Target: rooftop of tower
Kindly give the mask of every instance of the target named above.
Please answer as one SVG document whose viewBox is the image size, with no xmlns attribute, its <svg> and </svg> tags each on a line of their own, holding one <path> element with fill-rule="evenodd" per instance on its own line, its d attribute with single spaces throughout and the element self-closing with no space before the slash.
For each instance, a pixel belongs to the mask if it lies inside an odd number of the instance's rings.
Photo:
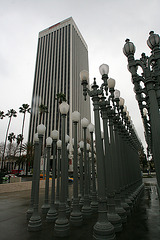
<svg viewBox="0 0 160 240">
<path fill-rule="evenodd" d="M 88 49 L 88 47 L 84 39 L 77 26 L 72 17 L 70 17 L 66 19 L 51 26 L 39 32 L 39 38 L 40 38 L 52 32 L 57 30 L 70 24 L 73 25 L 75 29 L 80 37 L 86 48 Z"/>
</svg>

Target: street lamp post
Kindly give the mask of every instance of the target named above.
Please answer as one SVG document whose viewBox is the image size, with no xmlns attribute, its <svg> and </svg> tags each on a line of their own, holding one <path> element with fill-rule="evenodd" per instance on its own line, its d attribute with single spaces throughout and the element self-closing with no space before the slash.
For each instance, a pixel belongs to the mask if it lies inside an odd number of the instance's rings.
<svg viewBox="0 0 160 240">
<path fill-rule="evenodd" d="M 56 200 L 55 205 L 58 210 L 59 207 L 59 201 L 60 185 L 60 172 L 61 158 L 61 154 L 62 142 L 63 141 L 59 140 L 58 139 L 57 144 L 58 155 L 57 160 L 57 178 L 56 193 Z"/>
<path fill-rule="evenodd" d="M 115 172 L 115 166 L 117 163 L 115 156 L 115 151 L 114 146 L 115 148 L 114 127 L 113 121 L 114 117 L 114 109 L 111 105 L 111 101 L 110 101 L 113 97 L 114 90 L 115 84 L 115 80 L 111 78 L 108 78 L 108 75 L 109 69 L 106 64 L 102 64 L 99 69 L 100 69 L 100 73 L 102 74 L 102 79 L 104 82 L 105 89 L 106 93 L 107 96 L 108 94 L 108 88 L 110 92 L 111 93 L 106 104 L 104 101 L 104 97 L 102 95 L 101 110 L 102 115 L 104 130 L 105 152 L 105 156 L 107 171 L 107 178 L 106 182 L 107 190 L 107 195 L 108 215 L 108 219 L 113 225 L 115 229 L 115 232 L 119 232 L 122 231 L 122 224 L 121 217 L 116 213 L 115 202 L 115 184 L 118 177 L 118 176 Z M 108 128 L 109 126 L 110 141 L 109 143 L 108 132 Z M 106 108 L 105 103 L 107 106 Z"/>
<path fill-rule="evenodd" d="M 79 203 L 80 207 L 82 207 L 84 203 L 84 174 L 83 167 L 84 169 L 83 160 L 83 156 L 84 142 L 82 141 L 79 142 L 80 152 L 80 157 L 79 161 L 80 169 L 80 199 Z"/>
<path fill-rule="evenodd" d="M 66 116 L 69 110 L 69 106 L 66 102 L 62 102 L 59 107 L 60 109 L 62 120 L 62 150 L 61 169 L 61 184 L 60 199 L 59 210 L 58 214 L 58 218 L 55 222 L 55 226 L 54 229 L 57 236 L 61 237 L 65 237 L 69 235 L 69 228 L 70 230 L 69 222 L 66 216 L 66 195 L 65 197 L 66 191 L 66 176 L 65 172 L 66 162 L 65 164 L 66 158 L 66 152 L 65 133 L 65 124 Z"/>
<path fill-rule="evenodd" d="M 55 205 L 55 169 L 56 153 L 56 144 L 59 136 L 59 132 L 56 130 L 54 130 L 51 132 L 51 136 L 53 140 L 53 151 L 52 168 L 52 184 L 51 197 L 51 201 L 50 208 L 47 214 L 46 219 L 47 222 L 54 222 L 57 218 L 57 213 Z"/>
<path fill-rule="evenodd" d="M 103 147 L 101 137 L 100 119 L 99 112 L 99 96 L 97 96 L 103 92 L 99 89 L 95 79 L 94 78 L 94 82 L 92 86 L 92 91 L 87 88 L 89 76 L 87 71 L 83 70 L 80 74 L 80 78 L 82 83 L 84 99 L 86 99 L 87 93 L 92 98 L 94 109 L 95 129 L 96 150 L 97 160 L 97 171 L 98 179 L 97 177 L 98 189 L 98 219 L 93 229 L 93 238 L 96 239 L 115 239 L 115 233 L 113 225 L 108 221 L 107 212 L 106 199 L 105 184 L 104 163 L 104 158 Z"/>
<path fill-rule="evenodd" d="M 123 51 L 126 56 L 128 60 L 128 68 L 132 76 L 132 81 L 135 87 L 135 89 L 136 93 L 141 90 L 145 93 L 149 100 L 149 107 L 151 126 L 152 147 L 153 151 L 153 156 L 155 163 L 156 174 L 157 180 L 157 187 L 160 197 L 160 158 L 159 160 L 160 152 L 159 144 L 160 138 L 160 121 L 159 106 L 160 76 L 159 72 L 160 66 L 160 38 L 158 34 L 154 34 L 152 30 L 149 37 L 147 42 L 149 47 L 152 49 L 152 53 L 150 57 L 146 57 L 145 54 L 142 54 L 142 58 L 140 60 L 136 60 L 134 59 L 135 47 L 133 43 L 128 39 L 127 39 L 123 49 Z M 139 76 L 137 72 L 138 67 L 142 67 L 141 68 L 143 72 L 142 76 Z M 139 85 L 140 81 L 144 83 L 145 87 L 144 89 L 139 89 Z"/>
<path fill-rule="evenodd" d="M 36 181 L 37 176 L 37 172 L 36 174 L 38 167 L 38 157 L 39 141 L 38 134 L 37 132 L 34 136 L 34 156 L 33 171 L 32 185 L 31 194 L 30 206 L 26 213 L 27 217 L 27 219 L 28 221 L 31 217 L 33 213 L 34 200 L 35 192 L 35 184 L 37 180 Z"/>
<path fill-rule="evenodd" d="M 52 141 L 52 139 L 53 138 L 49 137 L 46 139 L 47 151 L 47 161 L 46 174 L 45 189 L 45 200 L 43 205 L 42 206 L 42 212 L 43 214 L 47 214 L 48 211 L 50 207 L 49 200 L 49 178 L 50 162 L 50 153 Z"/>
<path fill-rule="evenodd" d="M 72 211 L 70 215 L 70 222 L 75 226 L 81 226 L 82 224 L 82 213 L 80 211 L 79 206 L 78 189 L 78 164 L 77 143 L 77 126 L 80 119 L 80 113 L 78 111 L 74 111 L 72 114 L 72 119 L 74 127 L 74 151 L 73 168 L 73 207 Z"/>
<path fill-rule="evenodd" d="M 41 124 L 39 125 L 38 125 L 37 129 L 39 141 L 38 151 L 36 165 L 36 176 L 35 187 L 34 204 L 34 208 L 33 213 L 29 221 L 28 226 L 28 231 L 37 231 L 41 230 L 42 225 L 41 218 L 38 211 L 39 201 L 39 190 L 40 172 L 40 165 L 42 149 L 43 141 L 43 136 L 45 132 L 46 127 L 42 124 Z"/>
<path fill-rule="evenodd" d="M 86 133 L 87 127 L 89 123 L 88 119 L 84 118 L 82 119 L 81 120 L 81 125 L 83 129 L 84 137 L 84 174 L 85 172 L 84 179 L 84 203 L 82 209 L 81 209 L 83 217 L 90 217 L 92 213 L 92 209 L 91 209 L 89 196 L 88 175 L 87 158 L 87 148 Z"/>
</svg>

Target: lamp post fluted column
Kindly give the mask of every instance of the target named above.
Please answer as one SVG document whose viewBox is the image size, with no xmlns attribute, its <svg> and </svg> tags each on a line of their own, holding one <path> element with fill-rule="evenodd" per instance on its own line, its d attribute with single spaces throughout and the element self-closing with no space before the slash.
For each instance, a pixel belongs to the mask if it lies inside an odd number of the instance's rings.
<svg viewBox="0 0 160 240">
<path fill-rule="evenodd" d="M 93 138 L 94 126 L 91 122 L 88 126 L 89 131 L 91 136 L 91 154 L 92 164 L 91 162 L 92 166 L 92 188 L 91 203 L 91 207 L 93 212 L 97 212 L 98 208 L 97 196 L 96 187 L 96 183 L 95 168 L 95 164 L 94 153 Z"/>
<path fill-rule="evenodd" d="M 43 136 L 46 128 L 43 124 L 39 124 L 41 125 L 38 125 L 37 129 L 39 141 L 38 150 L 37 158 L 38 158 L 36 162 L 37 162 L 36 167 L 36 176 L 35 187 L 34 204 L 33 213 L 29 221 L 28 226 L 28 231 L 37 231 L 41 230 L 42 226 L 41 218 L 38 211 L 39 203 L 39 190 L 40 172 L 40 165 L 42 149 L 43 141 Z"/>
<path fill-rule="evenodd" d="M 46 174 L 45 189 L 45 198 L 44 203 L 41 208 L 42 208 L 42 213 L 45 214 L 47 213 L 50 207 L 49 200 L 49 178 L 50 162 L 50 153 L 51 149 L 52 139 L 53 138 L 49 137 L 46 139 L 47 151 L 47 159 Z"/>
<path fill-rule="evenodd" d="M 79 206 L 78 189 L 78 164 L 77 143 L 77 128 L 78 122 L 80 119 L 80 113 L 78 111 L 74 111 L 72 114 L 72 119 L 74 127 L 74 151 L 73 168 L 73 180 L 74 178 L 73 185 L 73 205 L 72 203 L 73 208 L 71 213 L 70 216 L 70 221 L 72 225 L 77 226 L 81 226 L 82 224 L 82 213 L 80 211 Z"/>
<path fill-rule="evenodd" d="M 84 169 L 83 162 L 83 156 L 84 142 L 82 141 L 79 142 L 80 150 L 80 157 L 79 161 L 80 169 L 80 199 L 79 203 L 80 207 L 82 207 L 84 203 L 84 174 L 83 167 Z"/>
<path fill-rule="evenodd" d="M 52 184 L 51 197 L 51 201 L 50 208 L 47 214 L 46 219 L 47 222 L 54 222 L 57 218 L 57 211 L 55 205 L 55 169 L 56 153 L 56 145 L 59 135 L 58 131 L 56 130 L 54 130 L 51 132 L 51 136 L 53 140 L 53 151 L 52 168 Z"/>
<path fill-rule="evenodd" d="M 60 174 L 61 176 L 60 172 L 61 158 L 61 152 L 62 142 L 63 141 L 59 140 L 58 139 L 57 144 L 58 155 L 57 160 L 57 178 L 56 193 L 56 198 L 55 205 L 58 210 L 59 207 L 59 202 L 60 186 Z"/>
<path fill-rule="evenodd" d="M 33 170 L 33 176 L 32 181 L 31 196 L 30 204 L 29 208 L 26 213 L 27 219 L 28 220 L 30 219 L 33 213 L 34 200 L 35 194 L 35 185 L 37 176 L 36 172 L 38 168 L 38 154 L 39 142 L 38 133 L 36 133 L 34 137 L 34 155 Z"/>
<path fill-rule="evenodd" d="M 98 219 L 96 223 L 93 228 L 93 238 L 96 239 L 115 239 L 115 233 L 113 225 L 108 221 L 107 212 L 106 199 L 105 184 L 104 163 L 104 156 L 102 143 L 101 136 L 100 120 L 99 111 L 99 99 L 98 95 L 101 94 L 101 90 L 99 90 L 95 80 L 95 78 L 92 87 L 92 91 L 87 88 L 89 76 L 87 72 L 86 71 L 82 71 L 80 75 L 83 87 L 83 92 L 85 99 L 87 94 L 87 92 L 91 98 L 92 96 L 93 105 L 94 109 L 95 135 L 96 145 L 97 165 L 97 171 L 98 179 L 97 177 L 98 193 Z"/>
<path fill-rule="evenodd" d="M 61 183 L 60 200 L 58 216 L 57 220 L 55 221 L 55 225 L 54 229 L 56 234 L 56 236 L 62 237 L 66 237 L 69 235 L 69 231 L 70 227 L 69 222 L 66 216 L 66 195 L 65 197 L 66 191 L 66 176 L 65 171 L 66 165 L 65 160 L 66 162 L 66 152 L 65 133 L 65 124 L 66 116 L 69 110 L 69 106 L 66 102 L 62 102 L 59 107 L 60 109 L 62 120 L 62 152 L 61 171 Z"/>
<path fill-rule="evenodd" d="M 84 174 L 85 172 L 84 179 L 84 203 L 82 209 L 81 209 L 83 217 L 90 217 L 92 213 L 92 210 L 90 205 L 89 192 L 88 174 L 88 168 L 87 164 L 88 166 L 87 159 L 87 148 L 86 133 L 87 127 L 89 123 L 88 119 L 84 118 L 82 119 L 81 120 L 81 124 L 83 129 L 84 137 Z"/>
</svg>

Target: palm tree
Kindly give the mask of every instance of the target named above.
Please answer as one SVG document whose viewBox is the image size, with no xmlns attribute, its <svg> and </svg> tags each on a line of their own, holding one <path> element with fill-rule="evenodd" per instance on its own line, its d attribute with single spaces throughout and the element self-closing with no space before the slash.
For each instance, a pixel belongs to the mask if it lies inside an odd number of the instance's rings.
<svg viewBox="0 0 160 240">
<path fill-rule="evenodd" d="M 57 97 L 54 99 L 59 100 L 60 105 L 64 100 L 66 103 L 66 95 L 63 93 L 61 92 L 56 94 Z"/>
<path fill-rule="evenodd" d="M 23 138 L 22 134 L 18 134 L 16 138 L 16 141 L 17 145 L 15 149 L 14 156 L 16 155 L 18 148 L 20 144 L 21 142 L 22 144 Z"/>
<path fill-rule="evenodd" d="M 8 135 L 8 140 L 10 143 L 9 151 L 9 155 L 11 155 L 11 151 L 12 143 L 15 139 L 16 137 L 14 133 L 13 132 Z"/>
<path fill-rule="evenodd" d="M 42 118 L 43 114 L 48 113 L 48 107 L 42 104 L 39 106 L 40 122 L 41 123 L 42 122 Z"/>
<path fill-rule="evenodd" d="M 2 119 L 6 116 L 5 115 L 3 111 L 0 111 L 0 119 Z"/>
<path fill-rule="evenodd" d="M 8 116 L 9 120 L 7 128 L 5 140 L 4 149 L 2 161 L 2 169 L 3 167 L 3 162 L 4 160 L 6 147 L 8 134 L 11 122 L 12 118 L 13 117 L 17 117 L 17 112 L 13 109 L 12 109 L 8 110 L 8 112 L 4 115 L 7 116 Z"/>
<path fill-rule="evenodd" d="M 20 106 L 19 108 L 19 112 L 22 113 L 23 113 L 23 118 L 22 129 L 21 134 L 23 139 L 24 126 L 26 114 L 27 112 L 30 113 L 31 113 L 31 109 L 29 105 L 27 104 L 22 104 L 21 108 Z"/>
<path fill-rule="evenodd" d="M 22 155 L 21 160 L 25 160 L 26 164 L 26 175 L 27 177 L 28 170 L 28 166 L 33 166 L 34 150 L 34 144 L 30 142 L 28 142 L 22 145 L 22 152 L 24 152 L 24 155 Z"/>
</svg>

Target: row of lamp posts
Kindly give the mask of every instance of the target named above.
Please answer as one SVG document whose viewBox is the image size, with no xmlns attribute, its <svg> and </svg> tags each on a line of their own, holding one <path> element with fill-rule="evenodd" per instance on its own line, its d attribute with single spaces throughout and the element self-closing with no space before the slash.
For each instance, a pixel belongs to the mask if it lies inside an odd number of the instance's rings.
<svg viewBox="0 0 160 240">
<path fill-rule="evenodd" d="M 143 52 L 140 59 L 136 60 L 134 57 L 135 51 L 135 47 L 133 43 L 127 38 L 124 46 L 123 51 L 128 60 L 128 69 L 130 72 L 132 77 L 132 81 L 134 85 L 134 90 L 136 94 L 136 98 L 138 102 L 140 110 L 144 125 L 146 141 L 148 146 L 148 155 L 151 154 L 153 158 L 155 166 L 157 181 L 157 188 L 160 198 L 160 150 L 159 146 L 160 136 L 160 36 L 151 31 L 148 39 L 147 44 L 151 50 L 151 54 L 148 58 Z M 138 68 L 142 69 L 142 74 L 138 74 Z"/>
<path fill-rule="evenodd" d="M 120 98 L 120 92 L 114 89 L 115 85 L 115 80 L 108 77 L 109 66 L 104 64 L 100 66 L 103 83 L 99 88 L 94 78 L 91 90 L 87 87 L 89 77 L 87 71 L 82 71 L 80 75 L 83 88 L 84 99 L 88 95 L 92 98 L 94 110 L 94 118 L 95 126 L 84 117 L 81 121 L 81 125 L 83 129 L 83 140 L 79 144 L 80 149 L 78 153 L 78 144 L 77 127 L 80 120 L 80 114 L 76 111 L 72 113 L 74 139 L 73 150 L 73 200 L 70 208 L 68 198 L 68 157 L 66 139 L 66 116 L 69 110 L 69 105 L 65 102 L 60 103 L 60 109 L 62 120 L 62 139 L 58 141 L 59 137 L 56 129 L 46 141 L 47 149 L 47 164 L 45 192 L 45 200 L 42 209 L 42 213 L 46 214 L 46 221 L 55 223 L 54 227 L 55 235 L 61 237 L 65 237 L 69 235 L 70 229 L 70 224 L 78 227 L 82 225 L 83 219 L 92 217 L 92 213 L 98 212 L 98 217 L 93 229 L 93 239 L 115 239 L 115 233 L 123 230 L 123 223 L 127 223 L 127 218 L 131 213 L 138 200 L 143 187 L 139 163 L 139 157 L 138 153 L 142 146 L 137 136 L 129 114 L 124 105 L 124 99 Z M 27 212 L 27 218 L 29 219 L 28 226 L 28 231 L 39 231 L 42 226 L 41 218 L 38 211 L 39 199 L 39 189 L 40 163 L 44 130 L 45 132 L 45 128 L 42 124 L 37 127 L 38 134 L 35 139 L 35 149 L 34 170 L 31 195 L 31 202 L 30 207 Z M 52 174 L 52 179 L 51 198 L 49 204 L 49 171 L 51 152 L 51 145 L 53 149 Z M 88 128 L 91 137 L 90 146 L 87 142 L 86 132 Z M 57 181 L 55 189 L 55 163 L 58 158 L 57 169 Z M 80 179 L 78 185 L 78 154 L 79 156 Z M 102 139 L 101 130 L 101 119 L 102 117 L 104 136 Z M 97 179 L 95 173 L 95 151 L 96 153 L 96 159 Z M 95 130 L 95 145 L 94 147 L 93 134 Z M 92 176 L 92 185 L 91 182 L 91 174 Z M 91 147 L 91 154 L 89 151 Z"/>
</svg>

